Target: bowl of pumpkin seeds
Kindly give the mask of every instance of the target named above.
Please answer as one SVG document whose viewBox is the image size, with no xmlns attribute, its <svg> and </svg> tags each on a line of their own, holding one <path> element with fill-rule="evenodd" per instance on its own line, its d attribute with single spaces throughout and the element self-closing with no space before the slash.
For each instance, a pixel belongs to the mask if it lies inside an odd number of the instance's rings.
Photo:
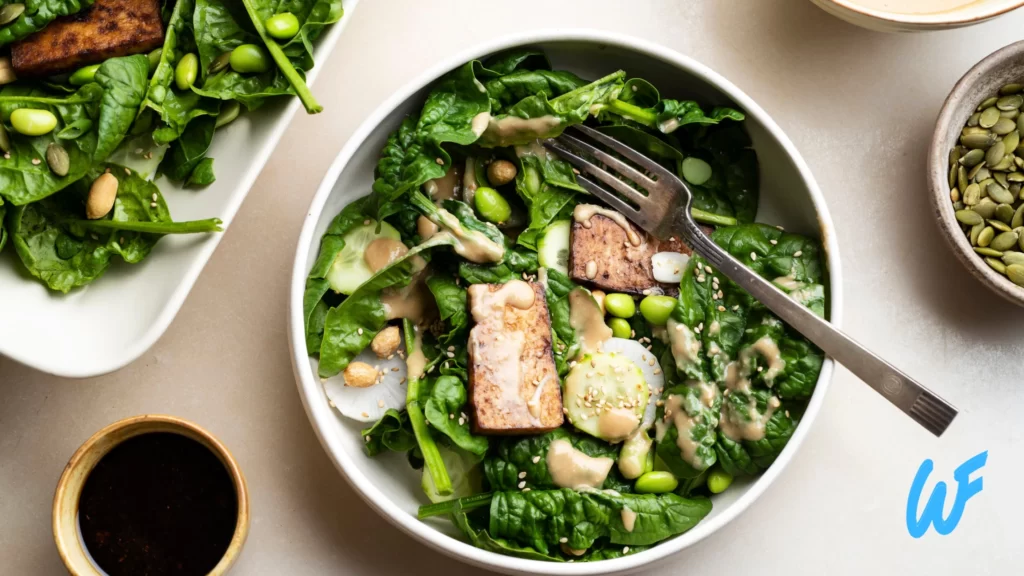
<svg viewBox="0 0 1024 576">
<path fill-rule="evenodd" d="M 1024 307 L 1024 134 L 1024 42 L 1018 42 L 989 55 L 964 75 L 952 90 L 939 115 L 929 154 L 929 180 L 936 217 L 956 255 L 977 278 L 1008 300 Z"/>
</svg>

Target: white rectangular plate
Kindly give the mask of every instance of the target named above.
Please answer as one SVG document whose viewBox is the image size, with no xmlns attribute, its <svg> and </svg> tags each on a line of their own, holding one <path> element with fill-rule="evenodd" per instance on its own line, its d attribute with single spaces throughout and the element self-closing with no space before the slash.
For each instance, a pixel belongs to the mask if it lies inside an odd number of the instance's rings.
<svg viewBox="0 0 1024 576">
<path fill-rule="evenodd" d="M 114 371 L 134 361 L 153 345 L 170 324 L 221 238 L 221 233 L 197 236 L 168 236 L 161 240 L 146 261 L 130 266 L 116 258 L 104 276 L 92 284 L 65 295 L 52 292 L 25 272 L 12 246 L 7 246 L 0 255 L 0 353 L 34 368 L 59 376 L 84 378 Z M 215 159 L 216 182 L 202 190 L 184 190 L 161 178 L 157 182 L 176 221 L 219 217 L 227 227 L 301 104 L 296 97 L 276 98 L 218 131 L 209 155 Z M 307 82 L 312 85 L 348 22 L 352 19 L 358 0 L 343 0 L 344 17 L 325 31 L 314 51 L 315 67 L 308 73 Z"/>
</svg>

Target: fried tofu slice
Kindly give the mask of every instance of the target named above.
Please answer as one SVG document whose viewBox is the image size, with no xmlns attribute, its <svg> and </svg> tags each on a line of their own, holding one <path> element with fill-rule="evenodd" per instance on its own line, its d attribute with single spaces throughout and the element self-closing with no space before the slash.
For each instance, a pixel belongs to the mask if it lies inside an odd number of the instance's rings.
<svg viewBox="0 0 1024 576">
<path fill-rule="evenodd" d="M 561 390 L 553 355 L 550 319 L 543 284 L 513 280 L 505 284 L 478 284 L 468 287 L 468 299 L 475 325 L 470 332 L 468 346 L 469 368 L 469 402 L 473 415 L 473 433 L 494 435 L 542 433 L 560 427 L 563 422 Z"/>
<path fill-rule="evenodd" d="M 84 66 L 103 62 L 108 58 L 149 52 L 163 45 L 164 33 L 158 0 L 97 0 L 92 6 L 78 13 L 56 19 L 41 30 L 11 45 L 12 66 L 19 77 L 41 77 L 70 72 Z"/>
<path fill-rule="evenodd" d="M 660 283 L 654 280 L 651 259 L 655 253 L 672 251 L 690 255 L 691 249 L 676 237 L 663 241 L 652 237 L 619 214 L 603 209 L 587 213 L 586 208 L 581 217 L 574 217 L 571 230 L 571 247 L 569 261 L 569 275 L 576 282 L 592 285 L 605 291 L 638 295 L 649 294 L 678 295 L 678 285 Z M 576 207 L 579 214 L 580 208 L 590 205 L 581 205 Z"/>
</svg>

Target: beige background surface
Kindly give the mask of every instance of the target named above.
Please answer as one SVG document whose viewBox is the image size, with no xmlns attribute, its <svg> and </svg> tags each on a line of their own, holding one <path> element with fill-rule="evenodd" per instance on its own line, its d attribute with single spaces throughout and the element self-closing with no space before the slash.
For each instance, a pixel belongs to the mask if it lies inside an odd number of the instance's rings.
<svg viewBox="0 0 1024 576">
<path fill-rule="evenodd" d="M 218 435 L 236 455 L 250 482 L 253 516 L 251 535 L 235 574 L 344 574 L 443 573 L 453 576 L 478 572 L 419 545 L 377 516 L 338 475 L 319 446 L 299 402 L 289 364 L 285 328 L 286 290 L 296 239 L 307 204 L 329 163 L 361 120 L 384 98 L 436 60 L 499 33 L 543 27 L 595 27 L 642 36 L 689 54 L 731 79 L 762 105 L 790 135 L 818 177 L 838 230 L 846 282 L 846 329 L 957 404 L 964 413 L 940 442 L 930 438 L 846 372 L 841 370 L 807 442 L 775 486 L 743 516 L 705 542 L 651 571 L 660 574 L 705 571 L 770 574 L 926 574 L 1018 572 L 1021 558 L 1016 520 L 1024 511 L 1019 493 L 1022 397 L 1024 312 L 995 298 L 961 269 L 938 236 L 924 194 L 924 153 L 938 107 L 957 78 L 982 56 L 1021 37 L 1024 11 L 971 29 L 922 35 L 881 35 L 838 22 L 804 0 L 520 1 L 462 1 L 365 0 L 314 88 L 327 110 L 316 118 L 298 114 L 169 331 L 143 358 L 115 374 L 83 381 L 63 381 L 0 359 L 0 574 L 61 574 L 50 534 L 50 500 L 63 465 L 80 443 L 105 424 L 136 413 L 163 412 L 192 419 Z M 921 459 L 935 458 L 936 471 L 927 489 L 968 457 L 989 449 L 984 492 L 971 501 L 960 527 L 950 536 L 908 537 L 904 520 L 907 492 Z"/>
</svg>

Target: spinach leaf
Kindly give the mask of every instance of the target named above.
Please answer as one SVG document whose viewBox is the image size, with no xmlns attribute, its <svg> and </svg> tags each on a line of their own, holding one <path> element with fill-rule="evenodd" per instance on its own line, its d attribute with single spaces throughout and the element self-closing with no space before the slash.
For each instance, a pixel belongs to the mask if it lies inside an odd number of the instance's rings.
<svg viewBox="0 0 1024 576">
<path fill-rule="evenodd" d="M 0 47 L 4 46 L 40 30 L 56 18 L 76 13 L 91 6 L 95 0 L 24 0 L 25 10 L 19 17 L 12 22 L 0 28 Z"/>
<path fill-rule="evenodd" d="M 185 181 L 186 186 L 197 187 L 206 186 L 214 182 L 216 178 L 213 167 L 214 162 L 213 158 L 206 157 L 199 162 Z"/>
<path fill-rule="evenodd" d="M 482 455 L 487 452 L 489 444 L 487 437 L 473 435 L 470 431 L 469 417 L 465 414 L 467 399 L 466 387 L 459 378 L 452 376 L 441 376 L 428 385 L 424 407 L 425 417 L 435 430 L 447 436 L 457 446 L 476 455 Z"/>
<path fill-rule="evenodd" d="M 567 489 L 554 490 L 534 490 L 527 492 L 496 492 L 491 500 L 489 531 L 490 535 L 531 547 L 545 554 L 562 542 L 573 549 L 588 549 L 600 538 L 607 537 L 612 544 L 649 545 L 689 530 L 711 511 L 711 501 L 704 498 L 688 499 L 672 494 L 650 495 L 613 495 L 601 492 L 578 492 Z M 628 532 L 622 523 L 621 510 L 627 507 L 636 514 L 633 530 Z"/>
<path fill-rule="evenodd" d="M 185 54 L 196 51 L 191 15 L 194 11 L 195 0 L 177 0 L 166 26 L 165 38 L 160 60 L 150 80 L 144 105 L 159 114 L 163 124 L 153 132 L 153 138 L 156 143 L 163 144 L 176 140 L 184 131 L 189 122 L 200 116 L 217 116 L 221 104 L 218 100 L 204 97 L 192 90 L 178 90 L 174 85 L 174 73 L 176 64 Z"/>
<path fill-rule="evenodd" d="M 364 440 L 364 448 L 368 456 L 372 457 L 385 451 L 406 452 L 413 449 L 416 445 L 416 440 L 409 421 L 408 414 L 404 411 L 400 412 L 394 409 L 388 409 L 379 420 L 370 427 L 362 430 L 361 435 Z"/>
<path fill-rule="evenodd" d="M 458 274 L 460 278 L 470 284 L 488 283 L 495 284 L 504 283 L 515 278 L 521 278 L 523 274 L 532 275 L 536 274 L 539 266 L 536 253 L 520 248 L 506 246 L 505 259 L 503 263 L 492 265 L 475 264 L 460 260 L 458 267 Z"/>
<path fill-rule="evenodd" d="M 715 447 L 719 462 L 726 471 L 735 476 L 757 474 L 771 465 L 788 442 L 796 428 L 798 422 L 785 404 L 775 410 L 765 424 L 765 434 L 761 440 L 736 442 L 719 430 Z M 749 393 L 734 392 L 724 398 L 724 402 L 731 403 L 730 413 L 735 417 L 760 417 L 767 413 L 769 400 L 772 396 L 771 391 L 756 388 Z M 751 400 L 753 400 L 753 410 L 757 414 L 751 414 Z"/>
<path fill-rule="evenodd" d="M 481 521 L 474 523 L 467 512 L 458 507 L 451 515 L 452 521 L 467 537 L 475 547 L 509 556 L 533 560 L 564 562 L 560 555 L 542 553 L 529 546 L 521 546 L 505 539 L 492 537 L 484 524 L 486 517 L 479 515 L 473 515 L 482 519 Z"/>
<path fill-rule="evenodd" d="M 136 117 L 145 96 L 149 67 L 148 58 L 143 54 L 117 58 L 111 58 L 102 63 L 95 76 L 95 80 L 103 89 L 103 95 L 100 102 L 97 143 L 93 158 L 97 161 L 103 161 L 115 150 L 124 138 Z"/>
<path fill-rule="evenodd" d="M 545 293 L 553 334 L 553 348 L 558 374 L 564 377 L 568 370 L 568 362 L 575 357 L 579 349 L 579 345 L 574 330 L 570 324 L 570 309 L 568 295 L 576 286 L 567 275 L 553 269 L 546 269 L 547 280 Z"/>
<path fill-rule="evenodd" d="M 541 70 L 517 70 L 507 74 L 493 78 L 483 83 L 490 99 L 492 112 L 499 113 L 508 107 L 528 97 L 536 95 L 542 95 L 547 98 L 553 98 L 581 87 L 588 83 L 571 72 L 563 71 Z"/>
<path fill-rule="evenodd" d="M 7 233 L 5 225 L 6 206 L 2 203 L 2 198 L 0 198 L 0 250 L 1 252 L 7 240 Z"/>
<path fill-rule="evenodd" d="M 537 249 L 537 239 L 544 229 L 556 219 L 570 219 L 572 210 L 577 203 L 577 194 L 586 192 L 577 183 L 571 165 L 555 156 L 544 153 L 539 155 L 533 147 L 517 147 L 519 167 L 516 177 L 516 191 L 528 208 L 529 226 L 517 237 L 517 243 L 533 250 Z"/>
<path fill-rule="evenodd" d="M 189 123 L 179 138 L 172 143 L 160 166 L 160 171 L 172 180 L 180 182 L 189 178 L 205 157 L 213 140 L 216 121 L 214 116 L 202 116 Z M 210 173 L 212 176 L 212 159 L 211 161 Z"/>
<path fill-rule="evenodd" d="M 329 309 L 324 319 L 324 329 L 320 352 L 319 375 L 324 378 L 339 374 L 357 354 L 363 350 L 383 327 L 388 319 L 380 295 L 385 288 L 407 285 L 412 279 L 414 272 L 415 256 L 439 246 L 453 244 L 453 238 L 442 235 L 438 235 L 412 249 L 406 254 L 378 272 L 358 288 L 338 306 Z"/>
<path fill-rule="evenodd" d="M 618 546 L 610 547 L 596 546 L 587 551 L 584 555 L 575 558 L 576 562 L 589 562 L 614 559 L 638 553 L 647 550 L 650 546 L 632 546 L 626 547 Z"/>
<path fill-rule="evenodd" d="M 557 488 L 547 467 L 546 456 L 551 442 L 560 439 L 567 440 L 578 450 L 592 457 L 606 457 L 614 460 L 618 458 L 619 447 L 587 435 L 574 433 L 564 428 L 558 428 L 547 433 L 540 435 L 495 438 L 492 449 L 484 461 L 484 471 L 492 490 L 518 490 L 520 482 L 525 482 L 524 486 L 532 490 Z M 618 474 L 617 468 L 613 467 L 602 488 L 631 493 L 633 487 Z M 525 478 L 518 477 L 521 472 L 526 472 Z"/>
<path fill-rule="evenodd" d="M 715 445 L 721 399 L 721 395 L 716 394 L 710 406 L 703 404 L 701 388 L 694 384 L 687 384 L 667 389 L 665 399 L 674 395 L 681 396 L 680 409 L 684 410 L 691 420 L 690 428 L 686 432 L 689 436 L 689 440 L 695 447 L 693 461 L 684 458 L 678 445 L 679 429 L 674 425 L 672 416 L 664 420 L 665 407 L 659 407 L 658 414 L 659 426 L 666 426 L 664 436 L 657 441 L 656 454 L 675 476 L 682 479 L 698 477 L 716 462 Z"/>
<path fill-rule="evenodd" d="M 454 280 L 450 275 L 436 274 L 428 278 L 426 282 L 429 289 L 434 297 L 441 320 L 446 325 L 446 332 L 439 336 L 438 342 L 444 346 L 465 342 L 468 326 L 467 301 L 467 291 Z"/>
<path fill-rule="evenodd" d="M 745 117 L 742 112 L 728 107 L 714 107 L 709 113 L 705 113 L 696 101 L 662 99 L 657 89 L 645 80 L 634 78 L 627 83 L 627 89 L 622 91 L 622 96 L 610 102 L 606 111 L 650 128 L 655 128 L 666 135 L 684 126 L 692 124 L 713 125 L 725 120 L 742 121 Z"/>
</svg>

